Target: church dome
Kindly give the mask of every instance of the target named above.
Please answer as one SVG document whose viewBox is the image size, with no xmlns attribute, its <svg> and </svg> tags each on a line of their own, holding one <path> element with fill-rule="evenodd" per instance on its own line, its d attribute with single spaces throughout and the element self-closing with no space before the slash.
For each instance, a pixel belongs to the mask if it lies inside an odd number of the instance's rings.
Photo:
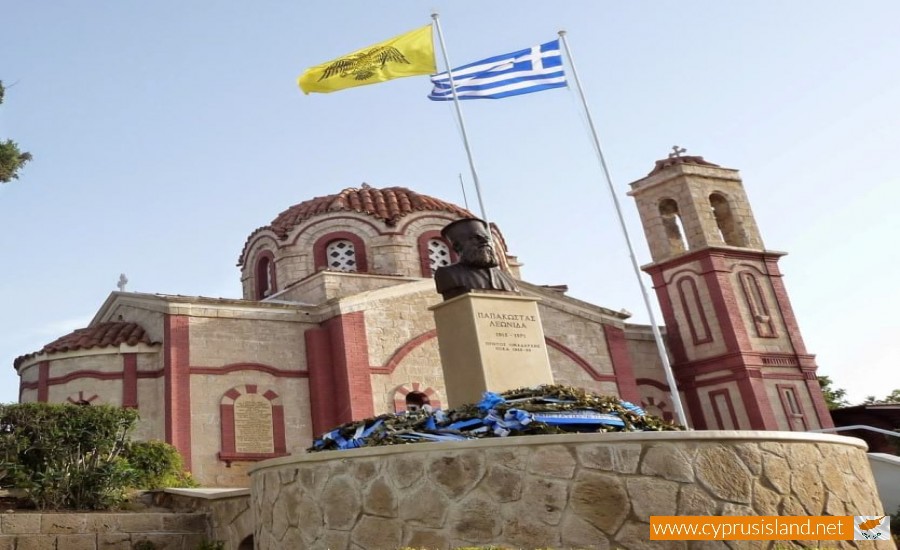
<svg viewBox="0 0 900 550">
<path fill-rule="evenodd" d="M 416 212 L 433 211 L 441 211 L 450 213 L 459 218 L 475 217 L 470 211 L 451 203 L 401 187 L 390 187 L 379 189 L 364 183 L 358 188 L 347 188 L 336 194 L 313 198 L 290 207 L 278 215 L 269 225 L 259 228 L 250 235 L 239 259 L 238 266 L 242 266 L 246 259 L 249 244 L 257 233 L 268 230 L 274 233 L 282 241 L 299 225 L 313 217 L 329 213 L 352 212 L 370 216 L 390 227 L 396 226 L 400 219 Z"/>
<path fill-rule="evenodd" d="M 456 254 L 440 234 L 441 229 L 455 220 L 475 217 L 472 212 L 455 204 L 401 187 L 376 188 L 364 183 L 358 187 L 347 188 L 335 194 L 313 198 L 290 207 L 276 216 L 271 223 L 253 231 L 246 241 L 238 259 L 244 298 L 249 300 L 290 299 L 307 303 L 320 303 L 328 293 L 313 295 L 311 276 L 325 272 L 329 282 L 321 282 L 329 289 L 340 286 L 343 292 L 358 292 L 377 285 L 397 284 L 400 279 L 431 277 L 436 268 L 455 262 Z M 492 224 L 501 259 L 505 263 L 506 246 L 498 229 Z M 331 274 L 338 272 L 348 275 L 338 283 Z M 358 276 L 366 276 L 365 282 Z"/>
</svg>

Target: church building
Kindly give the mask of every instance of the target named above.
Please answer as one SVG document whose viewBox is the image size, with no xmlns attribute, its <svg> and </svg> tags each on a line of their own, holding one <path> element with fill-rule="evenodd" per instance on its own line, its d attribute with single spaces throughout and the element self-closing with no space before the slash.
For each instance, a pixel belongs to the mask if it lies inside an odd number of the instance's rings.
<svg viewBox="0 0 900 550">
<path fill-rule="evenodd" d="M 89 324 L 15 360 L 22 402 L 105 404 L 136 408 L 142 416 L 135 437 L 173 443 L 198 481 L 205 486 L 247 486 L 247 469 L 256 461 L 304 452 L 316 436 L 344 422 L 429 405 L 440 408 L 446 399 L 433 316 L 428 308 L 442 301 L 431 278 L 434 270 L 457 259 L 439 232 L 449 222 L 474 215 L 457 205 L 401 187 L 376 188 L 365 185 L 293 205 L 248 236 L 238 259 L 244 296 L 240 300 L 113 291 Z M 650 175 L 631 184 L 653 260 L 643 268 L 651 277 L 665 320 L 668 351 L 690 425 L 693 429 L 806 430 L 832 426 L 817 380 L 814 357 L 806 351 L 777 263 L 782 253 L 765 249 L 737 170 L 722 168 L 697 157 L 675 156 L 658 162 Z M 554 381 L 638 403 L 651 413 L 673 420 L 674 408 L 650 327 L 626 322 L 629 315 L 567 296 L 564 287 L 528 284 L 499 227 L 492 226 L 502 268 L 515 278 L 523 294 L 537 298 Z"/>
</svg>

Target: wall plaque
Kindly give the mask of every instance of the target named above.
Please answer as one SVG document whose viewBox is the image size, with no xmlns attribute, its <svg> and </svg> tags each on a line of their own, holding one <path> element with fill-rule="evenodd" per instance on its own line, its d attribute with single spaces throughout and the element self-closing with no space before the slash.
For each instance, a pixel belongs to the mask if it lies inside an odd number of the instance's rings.
<svg viewBox="0 0 900 550">
<path fill-rule="evenodd" d="M 275 449 L 274 442 L 272 405 L 270 401 L 261 395 L 254 393 L 249 393 L 240 396 L 234 401 L 235 449 L 236 453 L 252 453 L 256 454 L 273 453 Z"/>
</svg>

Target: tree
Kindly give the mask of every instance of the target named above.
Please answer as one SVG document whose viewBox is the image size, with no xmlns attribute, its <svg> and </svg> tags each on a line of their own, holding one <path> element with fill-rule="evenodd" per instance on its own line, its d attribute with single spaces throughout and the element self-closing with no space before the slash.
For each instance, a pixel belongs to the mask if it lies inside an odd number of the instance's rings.
<svg viewBox="0 0 900 550">
<path fill-rule="evenodd" d="M 14 179 L 18 179 L 18 171 L 23 165 L 32 159 L 32 155 L 27 152 L 21 152 L 16 142 L 8 138 L 6 141 L 0 141 L 0 183 L 6 183 Z M 5 90 L 0 80 L 0 104 L 2 104 L 4 96 Z"/>
<path fill-rule="evenodd" d="M 833 381 L 827 376 L 817 376 L 818 381 L 828 408 L 830 410 L 832 410 L 844 407 L 849 406 L 849 402 L 845 400 L 846 394 L 846 390 L 842 389 L 836 389 L 832 387 Z"/>
<path fill-rule="evenodd" d="M 900 404 L 900 389 L 895 389 L 883 399 L 878 399 L 874 396 L 868 396 L 865 400 L 863 404 L 869 405 L 876 404 Z"/>
</svg>

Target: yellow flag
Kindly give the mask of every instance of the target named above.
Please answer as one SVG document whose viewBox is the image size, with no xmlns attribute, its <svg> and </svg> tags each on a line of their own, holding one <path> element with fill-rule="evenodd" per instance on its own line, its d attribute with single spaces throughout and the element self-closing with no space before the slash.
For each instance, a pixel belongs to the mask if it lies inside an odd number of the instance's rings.
<svg viewBox="0 0 900 550">
<path fill-rule="evenodd" d="M 305 95 L 312 92 L 327 93 L 347 88 L 377 83 L 396 78 L 436 73 L 431 24 L 421 28 L 395 37 L 385 41 L 353 52 L 340 58 L 309 68 L 298 79 L 298 83 Z"/>
</svg>

